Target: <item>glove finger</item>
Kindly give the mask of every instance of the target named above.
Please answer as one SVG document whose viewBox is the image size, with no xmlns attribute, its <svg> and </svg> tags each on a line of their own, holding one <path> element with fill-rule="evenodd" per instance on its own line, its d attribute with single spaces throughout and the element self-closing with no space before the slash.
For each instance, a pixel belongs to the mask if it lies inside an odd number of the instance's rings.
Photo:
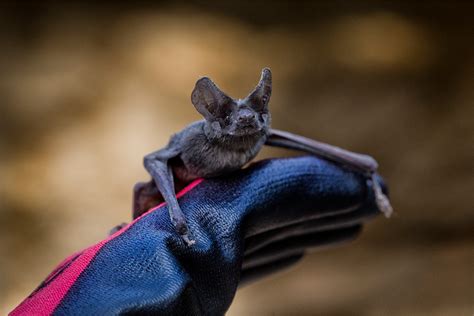
<svg viewBox="0 0 474 316">
<path fill-rule="evenodd" d="M 264 232 L 254 236 L 249 237 L 245 239 L 245 247 L 244 254 L 248 255 L 255 252 L 271 243 L 281 240 L 296 236 L 348 227 L 364 223 L 380 213 L 376 208 L 365 207 L 356 211 L 335 215 L 329 215 L 319 218 L 311 220 L 307 220 L 297 223 Z"/>
<path fill-rule="evenodd" d="M 282 240 L 277 241 L 268 245 L 253 253 L 245 256 L 242 264 L 242 268 L 245 269 L 253 268 L 273 262 L 285 257 L 304 251 L 308 248 L 318 248 L 331 247 L 337 244 L 344 243 L 355 239 L 362 229 L 362 225 L 354 225 L 354 226 L 338 229 L 321 232 L 312 233 L 299 236 L 295 236 Z"/>
<path fill-rule="evenodd" d="M 367 197 L 370 193 L 368 189 L 367 179 L 363 175 L 347 170 L 329 162 L 312 157 L 305 156 L 289 160 L 281 159 L 265 162 L 264 167 L 256 167 L 251 169 L 250 181 L 241 181 L 239 185 L 240 192 L 244 192 L 251 199 L 252 203 L 243 216 L 244 230 L 244 237 L 250 237 L 266 231 L 283 227 L 320 217 L 351 212 L 367 203 Z"/>
<path fill-rule="evenodd" d="M 303 251 L 299 253 L 293 254 L 287 257 L 281 258 L 277 260 L 252 268 L 242 269 L 240 281 L 238 286 L 241 287 L 277 272 L 286 269 L 301 260 L 304 254 Z"/>
</svg>

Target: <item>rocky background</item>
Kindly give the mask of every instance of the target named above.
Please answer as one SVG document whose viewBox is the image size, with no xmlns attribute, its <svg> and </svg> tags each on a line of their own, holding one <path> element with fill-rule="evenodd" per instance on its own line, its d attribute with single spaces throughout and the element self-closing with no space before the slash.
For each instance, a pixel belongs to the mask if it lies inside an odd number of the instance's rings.
<svg viewBox="0 0 474 316">
<path fill-rule="evenodd" d="M 380 218 L 368 224 L 360 239 L 348 246 L 311 253 L 293 269 L 239 290 L 228 315 L 471 315 L 474 311 L 474 215 L 473 211 L 474 59 L 474 8 L 468 1 L 370 2 L 211 1 L 105 4 L 60 2 L 1 2 L 0 9 L 0 314 L 7 313 L 32 291 L 62 258 L 105 237 L 109 229 L 117 223 L 130 220 L 131 192 L 134 182 L 149 179 L 141 164 L 143 155 L 163 146 L 171 134 L 199 117 L 190 102 L 190 93 L 198 76 L 208 75 L 233 96 L 245 96 L 256 83 L 262 67 L 270 66 L 274 75 L 274 91 L 271 102 L 273 126 L 374 156 L 381 165 L 380 171 L 389 182 L 396 215 L 389 220 Z M 283 151 L 265 150 L 259 158 L 296 154 Z"/>
</svg>

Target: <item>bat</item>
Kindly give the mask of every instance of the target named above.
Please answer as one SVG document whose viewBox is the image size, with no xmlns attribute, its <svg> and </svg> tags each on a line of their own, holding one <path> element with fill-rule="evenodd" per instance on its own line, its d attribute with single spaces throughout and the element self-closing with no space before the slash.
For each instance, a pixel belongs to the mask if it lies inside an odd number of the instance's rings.
<svg viewBox="0 0 474 316">
<path fill-rule="evenodd" d="M 136 184 L 134 188 L 133 209 L 135 218 L 158 203 L 161 197 L 166 201 L 171 221 L 177 232 L 188 246 L 196 243 L 190 236 L 188 225 L 176 197 L 176 190 L 195 179 L 218 177 L 240 169 L 252 160 L 264 145 L 280 147 L 306 152 L 326 159 L 358 172 L 371 180 L 377 206 L 387 217 L 391 214 L 392 208 L 388 199 L 383 193 L 379 184 L 375 179 L 375 173 L 379 164 L 370 156 L 351 152 L 337 147 L 287 132 L 270 128 L 271 117 L 268 106 L 272 90 L 272 75 L 269 68 L 264 68 L 261 73 L 260 81 L 251 93 L 243 99 L 234 99 L 225 94 L 209 77 L 201 77 L 196 83 L 191 95 L 191 102 L 204 119 L 190 124 L 181 131 L 173 135 L 166 147 L 144 156 L 144 166 L 152 178 L 149 182 Z"/>
</svg>

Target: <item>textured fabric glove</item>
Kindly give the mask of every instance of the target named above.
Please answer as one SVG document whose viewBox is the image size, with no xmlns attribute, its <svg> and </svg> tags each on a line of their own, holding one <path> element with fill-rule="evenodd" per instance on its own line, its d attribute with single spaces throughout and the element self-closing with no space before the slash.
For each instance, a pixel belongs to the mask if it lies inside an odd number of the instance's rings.
<svg viewBox="0 0 474 316">
<path fill-rule="evenodd" d="M 371 183 L 362 176 L 315 157 L 306 157 L 265 160 L 225 177 L 195 181 L 178 195 L 181 208 L 186 215 L 192 236 L 197 242 L 191 247 L 186 246 L 171 224 L 165 204 L 157 206 L 108 238 L 66 259 L 48 277 L 24 302 L 13 311 L 11 315 L 105 315 L 128 314 L 221 315 L 227 311 L 239 286 L 267 275 L 297 262 L 308 248 L 332 245 L 353 239 L 359 232 L 363 223 L 378 213 L 370 187 Z"/>
</svg>

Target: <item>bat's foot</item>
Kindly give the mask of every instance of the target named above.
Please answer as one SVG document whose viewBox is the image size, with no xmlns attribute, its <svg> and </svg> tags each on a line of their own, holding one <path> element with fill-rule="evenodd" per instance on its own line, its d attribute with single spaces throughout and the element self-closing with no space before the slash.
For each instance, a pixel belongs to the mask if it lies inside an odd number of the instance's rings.
<svg viewBox="0 0 474 316">
<path fill-rule="evenodd" d="M 373 173 L 371 178 L 374 192 L 375 196 L 375 201 L 378 208 L 384 214 L 386 218 L 389 218 L 393 212 L 393 209 L 387 196 L 383 193 L 381 188 L 380 185 L 375 178 L 375 173 L 374 175 Z"/>
<path fill-rule="evenodd" d="M 137 218 L 150 209 L 160 204 L 164 199 L 152 180 L 148 182 L 140 182 L 135 184 L 133 191 L 133 202 L 132 206 L 133 212 L 133 219 Z"/>
<path fill-rule="evenodd" d="M 124 228 L 124 227 L 128 225 L 127 223 L 121 223 L 110 230 L 108 236 L 110 236 Z"/>
</svg>

